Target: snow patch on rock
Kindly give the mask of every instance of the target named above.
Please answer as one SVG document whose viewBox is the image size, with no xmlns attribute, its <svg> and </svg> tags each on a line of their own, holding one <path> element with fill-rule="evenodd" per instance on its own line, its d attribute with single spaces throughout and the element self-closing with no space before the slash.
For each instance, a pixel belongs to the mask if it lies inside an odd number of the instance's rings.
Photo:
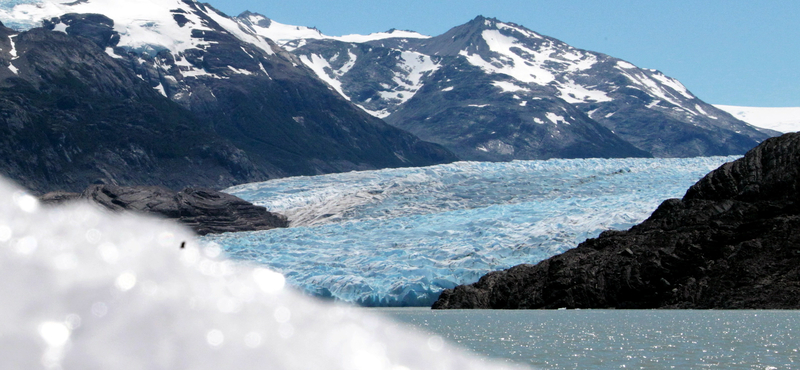
<svg viewBox="0 0 800 370">
<path fill-rule="evenodd" d="M 341 83 L 335 76 L 335 71 L 324 57 L 316 54 L 313 54 L 309 56 L 304 55 L 300 56 L 300 60 L 308 67 L 314 71 L 317 76 L 325 82 L 333 89 L 343 97 L 347 98 L 349 100 L 348 96 L 344 92 Z M 334 73 L 334 77 L 330 75 Z"/>
<path fill-rule="evenodd" d="M 568 79 L 564 82 L 560 83 L 554 83 L 559 92 L 561 98 L 571 104 L 580 103 L 592 103 L 613 101 L 614 100 L 604 92 L 599 90 L 593 90 L 584 86 L 575 83 L 574 81 Z"/>
</svg>

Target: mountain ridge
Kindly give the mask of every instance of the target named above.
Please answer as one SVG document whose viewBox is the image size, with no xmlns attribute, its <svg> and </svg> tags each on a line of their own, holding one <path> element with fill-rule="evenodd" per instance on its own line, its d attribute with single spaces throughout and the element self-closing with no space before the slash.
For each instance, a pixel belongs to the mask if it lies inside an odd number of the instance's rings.
<svg viewBox="0 0 800 370">
<path fill-rule="evenodd" d="M 605 54 L 582 50 L 519 25 L 481 16 L 436 37 L 396 30 L 368 35 L 327 36 L 313 28 L 283 25 L 257 13 L 245 12 L 232 18 L 208 5 L 191 0 L 165 0 L 158 3 L 110 0 L 47 0 L 38 5 L 21 4 L 0 11 L 0 18 L 32 23 L 39 22 L 50 31 L 91 40 L 99 49 L 163 96 L 190 112 L 191 116 L 242 153 L 253 169 L 251 179 L 440 163 L 457 159 L 503 161 L 518 159 L 723 155 L 740 154 L 770 136 L 697 99 L 685 86 L 655 70 L 643 69 Z M 17 64 L 8 62 L 1 75 L 19 77 Z M 2 48 L 16 52 L 12 44 Z"/>
<path fill-rule="evenodd" d="M 422 100 L 437 100 L 423 90 L 426 85 L 443 85 L 452 76 L 435 75 L 446 66 L 479 68 L 498 90 L 472 106 L 478 108 L 494 105 L 505 111 L 515 111 L 514 104 L 536 105 L 534 98 L 546 96 L 552 100 L 560 99 L 582 111 L 587 117 L 643 151 L 662 157 L 741 154 L 769 136 L 700 100 L 679 82 L 656 70 L 638 68 L 628 62 L 600 53 L 574 48 L 552 37 L 540 35 L 514 23 L 505 23 L 493 18 L 478 17 L 441 35 L 428 38 L 395 38 L 374 40 L 358 44 L 341 42 L 331 39 L 304 39 L 288 42 L 291 52 L 298 56 L 338 92 L 366 111 L 401 128 L 421 127 L 425 129 L 409 129 L 415 134 L 430 138 L 448 134 L 438 142 L 469 159 L 482 159 L 475 143 L 451 144 L 460 139 L 451 133 L 434 134 L 439 130 L 436 124 L 427 125 L 425 121 L 445 109 L 456 108 L 456 102 L 443 106 L 441 101 L 424 108 L 415 107 L 416 115 L 405 111 L 414 96 Z M 486 143 L 496 139 L 514 148 L 514 138 L 493 138 L 465 127 L 463 136 L 480 137 Z M 478 126 L 492 133 L 492 123 L 480 119 L 481 112 L 469 114 L 480 122 Z M 513 96 L 517 102 L 499 102 L 501 94 Z M 558 125 L 557 120 L 548 120 L 543 113 L 538 118 L 548 125 Z M 516 159 L 543 159 L 548 155 L 529 157 L 512 157 Z M 563 117 L 559 111 L 548 111 L 553 115 Z M 463 86 L 478 91 L 482 86 Z M 527 113 L 515 118 L 524 122 Z M 440 86 L 441 90 L 455 87 Z"/>
<path fill-rule="evenodd" d="M 193 169 L 191 165 L 182 170 L 177 162 L 166 171 L 141 170 L 138 163 L 117 160 L 119 165 L 98 170 L 109 162 L 102 157 L 81 165 L 81 175 L 72 176 L 70 170 L 64 175 L 70 180 L 52 183 L 44 179 L 58 177 L 55 170 L 42 174 L 38 167 L 68 169 L 71 158 L 54 149 L 51 158 L 35 157 L 24 163 L 13 152 L 7 156 L 5 173 L 35 191 L 64 190 L 79 191 L 98 178 L 121 185 L 161 185 L 176 189 L 189 185 L 222 188 L 235 184 L 278 177 L 404 166 L 421 166 L 456 160 L 456 156 L 437 145 L 428 143 L 362 112 L 333 92 L 297 59 L 270 41 L 240 27 L 238 23 L 207 5 L 191 1 L 165 1 L 154 5 L 135 1 L 89 0 L 67 4 L 49 1 L 44 6 L 28 8 L 42 21 L 42 27 L 23 31 L 22 36 L 35 34 L 47 39 L 68 39 L 75 43 L 87 42 L 80 48 L 89 58 L 67 66 L 58 58 L 44 57 L 49 63 L 43 67 L 62 71 L 65 76 L 84 74 L 95 79 L 85 79 L 83 86 L 101 95 L 125 90 L 121 85 L 149 86 L 148 98 L 170 107 L 184 122 L 183 127 L 202 136 L 202 132 L 226 145 L 211 143 L 204 139 L 197 139 L 198 144 L 177 140 L 161 140 L 159 135 L 146 134 L 140 138 L 157 138 L 156 145 L 209 148 L 205 152 L 220 154 L 186 153 L 177 157 L 203 164 L 202 156 L 217 158 L 230 157 L 225 163 L 242 162 L 247 170 L 222 166 L 210 176 L 195 176 L 206 171 Z M 34 89 L 28 93 L 37 93 L 50 86 L 43 84 L 27 64 L 32 53 L 47 54 L 47 51 L 30 49 L 23 43 L 12 43 L 19 37 L 10 35 L 0 40 L 4 68 L 0 67 L 0 83 L 30 81 Z M 98 106 L 83 104 L 84 95 L 75 91 L 72 84 L 55 84 L 79 106 L 88 107 L 74 117 L 92 126 Z M 109 137 L 125 138 L 130 135 L 127 128 L 110 124 L 114 117 L 110 107 L 103 105 L 112 135 L 96 138 L 101 141 Z M 29 144 L 50 149 L 53 141 L 40 138 Z M 27 141 L 11 130 L 5 137 L 13 142 Z M 55 42 L 50 42 L 52 53 L 68 53 Z M 164 111 L 142 109 L 156 120 Z M 34 106 L 15 106 L 14 111 L 36 110 Z M 55 117 L 68 105 L 58 106 L 49 116 Z M 117 142 L 110 151 L 124 150 L 125 144 Z M 117 83 L 117 75 L 126 75 L 126 84 Z M 79 144 L 77 151 L 92 151 Z"/>
</svg>

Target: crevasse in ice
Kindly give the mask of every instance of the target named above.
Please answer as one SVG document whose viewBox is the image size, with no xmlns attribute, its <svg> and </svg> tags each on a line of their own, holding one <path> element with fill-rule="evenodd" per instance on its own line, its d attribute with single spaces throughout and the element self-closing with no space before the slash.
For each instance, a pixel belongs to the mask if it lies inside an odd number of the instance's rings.
<svg viewBox="0 0 800 370">
<path fill-rule="evenodd" d="M 232 258 L 255 262 L 284 273 L 289 283 L 313 295 L 328 297 L 369 306 L 399 306 L 430 305 L 444 288 L 475 281 L 489 271 L 508 268 L 521 263 L 534 263 L 575 246 L 607 229 L 625 229 L 645 219 L 664 199 L 682 196 L 687 188 L 707 173 L 735 157 L 703 157 L 682 159 L 592 159 L 529 161 L 502 163 L 464 162 L 421 168 L 394 169 L 281 179 L 232 187 L 228 192 L 286 215 L 292 220 L 292 228 L 255 232 L 234 233 L 203 237 L 204 241 L 220 245 Z"/>
<path fill-rule="evenodd" d="M 40 21 L 34 21 L 27 19 L 21 19 L 15 14 L 14 9 L 17 6 L 22 4 L 27 5 L 40 6 L 42 2 L 39 0 L 4 0 L 0 2 L 0 23 L 3 23 L 7 27 L 18 30 L 25 30 L 42 25 Z"/>
<path fill-rule="evenodd" d="M 417 334 L 361 309 L 317 301 L 289 290 L 282 275 L 244 262 L 227 260 L 216 245 L 200 245 L 189 231 L 170 222 L 129 215 L 110 214 L 85 203 L 56 208 L 39 207 L 35 198 L 0 180 L 0 369 L 105 369 L 128 370 L 155 369 L 343 369 L 396 370 L 421 369 L 485 369 L 502 367 L 463 353 L 434 336 Z"/>
</svg>

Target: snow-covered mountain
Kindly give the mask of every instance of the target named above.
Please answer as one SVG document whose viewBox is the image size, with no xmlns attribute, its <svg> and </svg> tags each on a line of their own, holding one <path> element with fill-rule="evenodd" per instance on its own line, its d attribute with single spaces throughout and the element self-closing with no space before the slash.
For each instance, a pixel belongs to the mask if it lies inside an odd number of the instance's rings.
<svg viewBox="0 0 800 370">
<path fill-rule="evenodd" d="M 181 187 L 190 184 L 218 187 L 282 176 L 441 163 L 457 159 L 443 147 L 423 141 L 360 110 L 328 88 L 301 60 L 258 33 L 241 19 L 229 17 L 208 5 L 191 0 L 30 0 L 0 3 L 0 22 L 18 27 L 18 31 L 0 26 L 0 103 L 4 104 L 3 137 L 10 142 L 0 148 L 3 152 L 2 172 L 39 191 L 62 189 L 80 190 L 97 178 L 133 185 L 154 184 Z M 123 102 L 135 95 L 127 89 L 142 85 L 152 89 L 146 94 L 147 107 Z M 200 176 L 193 167 L 216 161 L 220 170 Z M 138 125 L 113 124 L 131 117 L 149 128 L 137 130 Z M 201 138 L 204 134 L 224 142 L 226 149 L 219 154 L 220 144 Z M 114 116 L 121 105 L 135 112 L 121 117 Z M 127 137 L 140 137 L 144 142 L 108 141 Z M 161 150 L 151 150 L 152 142 L 158 142 Z M 165 126 L 152 123 L 163 119 L 170 123 Z M 100 122 L 101 132 L 89 132 Z M 84 124 L 63 126 L 68 120 Z M 174 178 L 174 182 L 166 182 L 161 174 Z M 164 161 L 174 163 L 166 170 Z M 181 163 L 191 165 L 181 171 Z"/>
<path fill-rule="evenodd" d="M 752 125 L 764 129 L 777 131 L 782 133 L 795 132 L 800 131 L 800 107 L 750 107 L 723 105 L 714 105 L 718 108 L 727 112 L 735 117 Z"/>
<path fill-rule="evenodd" d="M 617 137 L 654 156 L 688 156 L 744 153 L 767 135 L 702 101 L 678 81 L 655 70 L 639 68 L 628 62 L 599 53 L 577 49 L 551 37 L 544 36 L 518 25 L 484 17 L 478 17 L 439 36 L 427 38 L 394 37 L 358 42 L 319 37 L 280 41 L 340 94 L 366 111 L 425 139 L 445 145 L 463 158 L 480 159 L 544 158 L 551 157 L 637 155 L 610 138 Z"/>
<path fill-rule="evenodd" d="M 230 18 L 208 5 L 189 0 L 81 0 L 16 0 L 0 5 L 0 21 L 23 28 L 43 24 L 52 31 L 93 40 L 109 58 L 124 66 L 161 94 L 211 124 L 214 130 L 246 153 L 253 163 L 271 176 L 343 171 L 352 169 L 424 164 L 452 160 L 454 156 L 417 138 L 443 145 L 463 159 L 490 160 L 591 157 L 688 156 L 742 154 L 768 135 L 701 101 L 675 79 L 603 54 L 581 50 L 514 24 L 480 16 L 435 38 L 408 31 L 393 30 L 369 35 L 328 36 L 313 28 L 285 25 L 249 11 Z M 5 77 L 32 76 L 21 58 L 8 54 L 11 61 L 0 72 Z M 375 117 L 416 136 L 412 136 L 379 122 Z"/>
</svg>

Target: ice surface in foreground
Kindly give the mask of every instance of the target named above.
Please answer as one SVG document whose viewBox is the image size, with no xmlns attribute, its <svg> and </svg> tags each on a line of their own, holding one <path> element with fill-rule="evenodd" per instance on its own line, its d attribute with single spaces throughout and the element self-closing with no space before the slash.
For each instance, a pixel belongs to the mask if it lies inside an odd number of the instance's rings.
<svg viewBox="0 0 800 370">
<path fill-rule="evenodd" d="M 215 369 L 487 369 L 493 364 L 455 352 L 438 337 L 422 336 L 360 310 L 318 302 L 284 288 L 284 277 L 271 271 L 224 259 L 218 248 L 199 246 L 189 231 L 165 221 L 109 214 L 84 203 L 56 209 L 38 208 L 36 200 L 0 180 L 0 352 L 0 369 Z"/>
<path fill-rule="evenodd" d="M 285 273 L 290 283 L 309 293 L 372 306 L 430 305 L 444 288 L 475 281 L 489 271 L 508 268 L 521 263 L 534 263 L 575 246 L 607 229 L 625 229 L 646 219 L 663 199 L 682 196 L 687 188 L 707 173 L 735 157 L 709 157 L 682 159 L 596 159 L 529 161 L 502 163 L 464 162 L 430 167 L 358 172 L 311 177 L 298 177 L 244 185 L 228 189 L 230 193 L 285 214 L 292 220 L 292 228 L 257 232 L 234 233 L 203 237 L 207 241 L 217 243 L 234 258 L 256 262 Z"/>
</svg>

